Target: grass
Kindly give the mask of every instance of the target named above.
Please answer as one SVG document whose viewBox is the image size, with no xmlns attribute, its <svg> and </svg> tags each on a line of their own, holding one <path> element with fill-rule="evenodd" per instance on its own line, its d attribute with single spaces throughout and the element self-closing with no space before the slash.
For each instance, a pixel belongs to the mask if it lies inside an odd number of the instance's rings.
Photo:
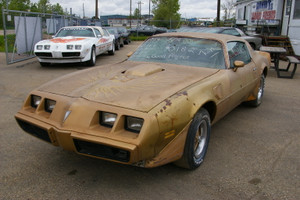
<svg viewBox="0 0 300 200">
<path fill-rule="evenodd" d="M 146 40 L 149 36 L 137 36 L 131 35 L 130 38 L 132 41 L 142 41 Z"/>
<path fill-rule="evenodd" d="M 8 52 L 12 52 L 14 47 L 15 39 L 16 35 L 15 37 L 15 34 L 11 34 L 13 35 L 7 35 L 7 36 Z M 2 35 L 0 35 L 0 52 L 5 52 L 5 47 L 4 36 Z"/>
</svg>

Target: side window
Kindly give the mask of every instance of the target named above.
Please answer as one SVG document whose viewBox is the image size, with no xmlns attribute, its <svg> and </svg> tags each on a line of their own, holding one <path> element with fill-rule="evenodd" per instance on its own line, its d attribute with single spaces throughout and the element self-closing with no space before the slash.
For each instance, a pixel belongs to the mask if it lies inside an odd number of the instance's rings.
<svg viewBox="0 0 300 200">
<path fill-rule="evenodd" d="M 101 37 L 102 35 L 98 29 L 94 28 L 94 30 L 96 34 L 97 38 L 100 34 Z"/>
<path fill-rule="evenodd" d="M 252 61 L 247 47 L 245 43 L 241 42 L 229 42 L 227 43 L 227 47 L 230 63 L 230 67 L 232 68 L 234 67 L 233 62 L 237 60 L 242 61 L 246 64 L 247 64 Z"/>
<path fill-rule="evenodd" d="M 235 36 L 241 36 L 238 31 L 237 31 L 234 29 L 228 29 L 226 30 L 225 30 L 221 33 Z"/>
<path fill-rule="evenodd" d="M 105 36 L 109 37 L 108 36 L 110 35 L 106 29 L 103 29 L 104 35 Z"/>
</svg>

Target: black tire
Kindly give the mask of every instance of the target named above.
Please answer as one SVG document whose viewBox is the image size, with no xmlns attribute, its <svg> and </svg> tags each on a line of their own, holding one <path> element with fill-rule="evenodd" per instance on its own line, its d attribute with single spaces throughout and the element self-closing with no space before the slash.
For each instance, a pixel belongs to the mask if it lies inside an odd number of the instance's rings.
<svg viewBox="0 0 300 200">
<path fill-rule="evenodd" d="M 122 37 L 120 40 L 120 47 L 124 47 L 124 41 Z"/>
<path fill-rule="evenodd" d="M 50 63 L 44 62 L 40 62 L 40 64 L 42 67 L 49 66 L 52 64 Z"/>
<path fill-rule="evenodd" d="M 250 106 L 254 107 L 258 107 L 262 102 L 263 94 L 264 94 L 265 78 L 264 74 L 261 74 L 260 80 L 259 87 L 256 93 L 256 98 L 257 99 L 246 102 L 245 103 Z"/>
<path fill-rule="evenodd" d="M 109 56 L 110 55 L 114 55 L 115 53 L 115 44 L 113 42 L 111 46 L 112 49 L 108 51 Z"/>
<path fill-rule="evenodd" d="M 250 45 L 253 49 L 254 50 L 256 50 L 256 45 L 253 43 L 249 43 Z"/>
<path fill-rule="evenodd" d="M 118 40 L 117 40 L 115 45 L 115 49 L 118 50 L 120 50 L 120 44 Z"/>
<path fill-rule="evenodd" d="M 193 119 L 189 128 L 186 140 L 183 156 L 179 161 L 175 162 L 176 165 L 189 169 L 195 169 L 199 167 L 203 161 L 206 154 L 208 148 L 209 138 L 210 138 L 211 126 L 210 116 L 207 110 L 203 108 L 201 108 L 195 115 Z"/>
<path fill-rule="evenodd" d="M 94 66 L 96 63 L 96 56 L 95 47 L 92 47 L 91 51 L 90 60 L 87 62 L 88 66 Z"/>
</svg>

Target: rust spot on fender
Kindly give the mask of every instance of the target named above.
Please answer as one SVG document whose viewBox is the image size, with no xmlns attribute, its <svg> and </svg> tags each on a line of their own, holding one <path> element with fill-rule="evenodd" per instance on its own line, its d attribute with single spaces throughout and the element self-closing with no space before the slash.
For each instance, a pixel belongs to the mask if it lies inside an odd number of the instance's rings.
<svg viewBox="0 0 300 200">
<path fill-rule="evenodd" d="M 166 102 L 166 106 L 171 106 L 172 102 L 168 99 L 166 99 L 165 102 Z"/>
<path fill-rule="evenodd" d="M 183 92 L 178 92 L 177 95 L 180 96 L 187 96 L 188 95 L 187 91 L 181 91 Z"/>
</svg>

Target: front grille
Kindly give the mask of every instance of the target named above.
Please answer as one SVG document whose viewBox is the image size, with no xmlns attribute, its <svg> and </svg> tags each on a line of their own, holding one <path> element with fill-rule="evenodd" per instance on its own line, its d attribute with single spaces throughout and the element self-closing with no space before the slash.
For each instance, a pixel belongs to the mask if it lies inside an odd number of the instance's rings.
<svg viewBox="0 0 300 200">
<path fill-rule="evenodd" d="M 42 52 L 36 52 L 35 55 L 39 57 L 52 57 L 52 53 Z"/>
<path fill-rule="evenodd" d="M 74 143 L 78 152 L 81 153 L 95 156 L 105 158 L 119 161 L 124 162 L 128 162 L 130 158 L 130 152 L 125 150 L 120 149 L 95 143 L 74 139 Z"/>
<path fill-rule="evenodd" d="M 62 56 L 65 57 L 76 57 L 80 56 L 80 52 L 62 52 Z"/>
<path fill-rule="evenodd" d="M 26 132 L 43 140 L 51 143 L 51 140 L 48 134 L 47 130 L 41 128 L 29 123 L 19 119 L 16 119 L 20 127 Z"/>
</svg>

